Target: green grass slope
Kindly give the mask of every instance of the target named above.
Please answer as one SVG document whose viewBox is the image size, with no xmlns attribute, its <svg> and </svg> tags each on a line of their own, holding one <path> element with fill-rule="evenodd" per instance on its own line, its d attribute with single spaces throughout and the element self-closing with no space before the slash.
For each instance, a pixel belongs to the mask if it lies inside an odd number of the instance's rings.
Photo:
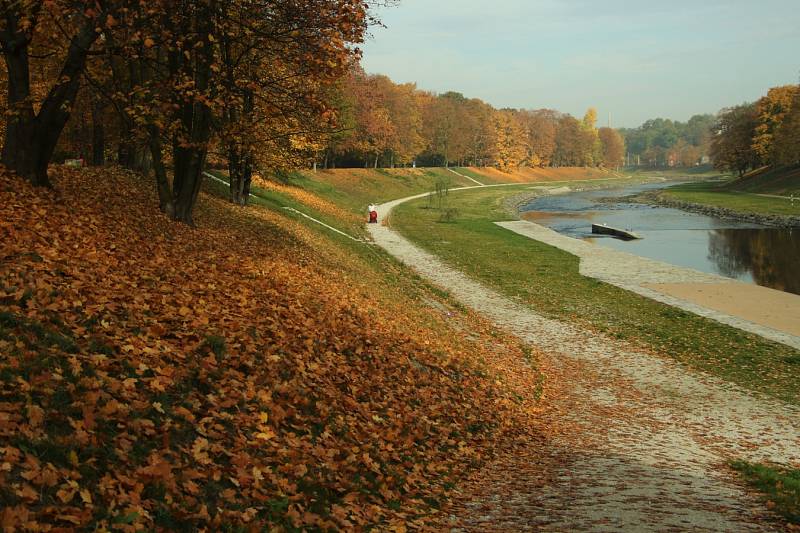
<svg viewBox="0 0 800 533">
<path fill-rule="evenodd" d="M 739 191 L 787 196 L 793 194 L 800 197 L 800 165 L 790 167 L 768 168 L 760 169 L 747 174 L 744 176 L 731 181 L 724 186 L 725 189 Z"/>
</svg>

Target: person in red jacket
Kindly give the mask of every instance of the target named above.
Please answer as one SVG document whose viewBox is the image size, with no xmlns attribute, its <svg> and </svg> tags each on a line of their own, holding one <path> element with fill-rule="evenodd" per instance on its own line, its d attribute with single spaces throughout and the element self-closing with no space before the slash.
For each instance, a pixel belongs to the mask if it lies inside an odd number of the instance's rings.
<svg viewBox="0 0 800 533">
<path fill-rule="evenodd" d="M 377 213 L 376 206 L 375 205 L 371 203 L 368 207 L 369 217 L 369 223 L 377 223 L 378 219 L 378 215 Z"/>
</svg>

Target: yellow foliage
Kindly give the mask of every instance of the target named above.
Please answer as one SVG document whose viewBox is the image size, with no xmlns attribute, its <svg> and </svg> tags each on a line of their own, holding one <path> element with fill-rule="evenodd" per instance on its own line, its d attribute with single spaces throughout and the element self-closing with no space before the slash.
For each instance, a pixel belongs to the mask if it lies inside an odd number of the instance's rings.
<svg viewBox="0 0 800 533">
<path fill-rule="evenodd" d="M 800 85 L 786 85 L 772 88 L 756 104 L 756 110 L 758 123 L 755 129 L 755 134 L 752 141 L 752 148 L 764 163 L 771 163 L 773 154 L 775 133 L 782 123 L 784 118 L 791 109 L 793 101 L 800 90 Z"/>
</svg>

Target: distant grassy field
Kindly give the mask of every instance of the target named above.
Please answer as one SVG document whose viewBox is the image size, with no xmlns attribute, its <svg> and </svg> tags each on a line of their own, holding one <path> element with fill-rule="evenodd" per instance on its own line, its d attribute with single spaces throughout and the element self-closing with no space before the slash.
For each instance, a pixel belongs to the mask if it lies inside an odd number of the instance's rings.
<svg viewBox="0 0 800 533">
<path fill-rule="evenodd" d="M 724 183 L 714 182 L 699 182 L 695 183 L 688 183 L 672 187 L 662 192 L 661 196 L 668 199 L 672 199 L 704 205 L 720 207 L 744 213 L 750 213 L 800 216 L 800 193 L 797 194 L 797 199 L 793 202 L 788 199 L 762 196 L 755 193 L 732 190 Z"/>
<path fill-rule="evenodd" d="M 521 185 L 515 187 L 454 192 L 449 197 L 449 206 L 459 212 L 452 223 L 439 222 L 440 214 L 419 200 L 403 204 L 396 209 L 391 219 L 391 225 L 414 242 L 437 255 L 449 264 L 546 316 L 576 323 L 670 357 L 690 366 L 708 372 L 752 390 L 766 393 L 794 404 L 800 404 L 800 352 L 793 349 L 637 295 L 579 274 L 577 257 L 498 227 L 492 222 L 511 219 L 502 206 L 503 197 L 525 189 Z"/>
</svg>

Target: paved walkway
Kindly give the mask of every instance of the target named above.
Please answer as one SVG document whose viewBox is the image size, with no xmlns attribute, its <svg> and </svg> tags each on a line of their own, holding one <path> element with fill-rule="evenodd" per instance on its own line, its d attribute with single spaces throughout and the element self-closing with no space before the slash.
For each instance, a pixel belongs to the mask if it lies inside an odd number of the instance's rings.
<svg viewBox="0 0 800 533">
<path fill-rule="evenodd" d="M 367 225 L 376 243 L 497 325 L 541 350 L 542 365 L 548 369 L 548 380 L 561 391 L 548 400 L 551 409 L 542 416 L 559 429 L 543 449 L 525 449 L 487 466 L 465 487 L 452 514 L 453 531 L 774 531 L 776 526 L 763 520 L 762 505 L 737 483 L 724 464 L 731 458 L 772 461 L 800 466 L 800 409 L 776 401 L 753 396 L 736 386 L 632 349 L 619 341 L 592 334 L 565 323 L 547 319 L 454 270 L 382 224 Z M 403 199 L 378 206 L 382 218 Z"/>
</svg>

